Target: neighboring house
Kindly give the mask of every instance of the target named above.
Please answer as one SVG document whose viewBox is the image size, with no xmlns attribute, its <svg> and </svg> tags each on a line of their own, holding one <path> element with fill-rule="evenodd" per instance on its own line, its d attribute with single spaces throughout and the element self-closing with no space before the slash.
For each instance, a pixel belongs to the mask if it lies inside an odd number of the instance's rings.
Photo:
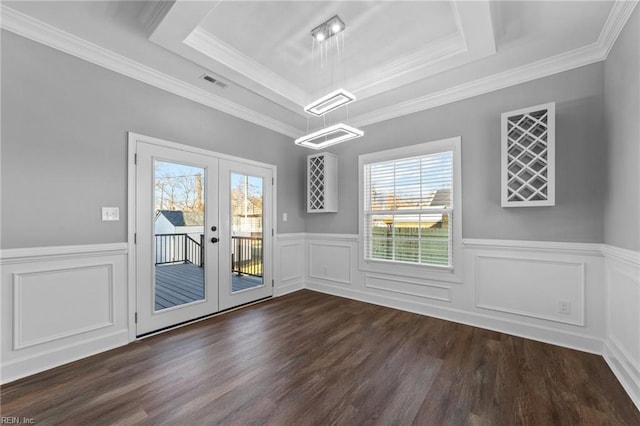
<svg viewBox="0 0 640 426">
<path fill-rule="evenodd" d="M 188 261 L 199 265 L 201 261 L 200 247 L 202 243 L 204 231 L 204 212 L 200 211 L 160 210 L 156 214 L 154 227 L 155 237 L 155 259 L 156 264 L 172 263 Z M 178 234 L 175 237 L 171 234 Z"/>
<path fill-rule="evenodd" d="M 156 215 L 154 229 L 156 235 L 163 234 L 188 234 L 192 238 L 199 240 L 199 236 L 204 233 L 204 212 L 200 211 L 185 211 L 159 210 Z"/>
</svg>

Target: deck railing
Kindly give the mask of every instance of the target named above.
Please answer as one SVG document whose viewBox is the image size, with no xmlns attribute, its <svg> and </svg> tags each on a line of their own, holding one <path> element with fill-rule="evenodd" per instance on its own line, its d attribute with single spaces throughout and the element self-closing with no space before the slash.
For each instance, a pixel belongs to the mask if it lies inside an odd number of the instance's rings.
<svg viewBox="0 0 640 426">
<path fill-rule="evenodd" d="M 232 236 L 232 272 L 241 275 L 248 275 L 262 277 L 263 271 L 263 239 L 259 237 L 248 237 Z"/>
<path fill-rule="evenodd" d="M 197 241 L 186 233 L 184 234 L 155 234 L 155 241 L 156 265 L 162 264 L 181 263 L 191 263 L 199 266 L 203 266 L 204 256 L 204 234 L 199 234 L 199 241 Z"/>
<path fill-rule="evenodd" d="M 204 235 L 200 233 L 198 242 L 187 234 L 155 234 L 155 241 L 156 265 L 166 264 L 191 263 L 202 267 L 204 263 Z M 263 271 L 263 239 L 259 237 L 246 237 L 232 236 L 232 272 L 241 275 L 246 275 L 262 277 Z"/>
</svg>

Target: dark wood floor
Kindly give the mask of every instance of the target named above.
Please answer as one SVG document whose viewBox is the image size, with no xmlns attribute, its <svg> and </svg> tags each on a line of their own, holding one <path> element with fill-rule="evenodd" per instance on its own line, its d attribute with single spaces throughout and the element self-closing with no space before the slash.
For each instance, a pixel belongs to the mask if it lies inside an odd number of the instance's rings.
<svg viewBox="0 0 640 426">
<path fill-rule="evenodd" d="M 39 424 L 97 425 L 102 424 L 153 424 L 192 425 L 234 424 L 313 425 L 409 424 L 430 425 L 640 425 L 640 414 L 601 357 L 490 331 L 305 290 L 181 328 L 15 382 L 1 388 L 2 415 L 33 418 Z"/>
</svg>

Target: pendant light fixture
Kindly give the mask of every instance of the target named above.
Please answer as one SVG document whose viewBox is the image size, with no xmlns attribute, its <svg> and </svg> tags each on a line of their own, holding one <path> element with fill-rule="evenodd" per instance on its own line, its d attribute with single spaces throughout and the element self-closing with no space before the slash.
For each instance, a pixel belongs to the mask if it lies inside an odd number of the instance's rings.
<svg viewBox="0 0 640 426">
<path fill-rule="evenodd" d="M 330 112 L 335 111 L 355 101 L 356 97 L 348 91 L 342 88 L 338 88 L 323 96 L 304 107 L 304 111 L 315 117 L 322 117 L 324 127 L 299 138 L 295 139 L 295 144 L 314 149 L 318 149 L 363 136 L 365 132 L 343 123 L 339 123 L 327 126 L 325 115 Z M 311 33 L 314 43 L 318 43 L 318 48 L 321 58 L 329 53 L 328 43 L 331 38 L 343 32 L 346 26 L 339 16 L 335 15 L 313 29 Z M 339 41 L 335 42 L 337 55 L 339 50 Z M 309 127 L 309 118 L 306 125 Z M 348 118 L 348 106 L 347 108 L 347 120 Z"/>
</svg>

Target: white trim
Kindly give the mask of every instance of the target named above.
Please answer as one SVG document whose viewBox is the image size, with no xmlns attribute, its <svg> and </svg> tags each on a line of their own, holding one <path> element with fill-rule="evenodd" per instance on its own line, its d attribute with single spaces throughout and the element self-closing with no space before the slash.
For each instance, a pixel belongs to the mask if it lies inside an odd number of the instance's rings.
<svg viewBox="0 0 640 426">
<path fill-rule="evenodd" d="M 277 265 L 274 271 L 275 280 L 274 297 L 278 297 L 290 293 L 303 289 L 305 284 L 305 270 L 306 254 L 305 233 L 287 233 L 285 234 L 276 234 L 274 243 L 276 247 L 274 250 L 275 265 Z M 282 266 L 283 257 L 282 250 L 287 247 L 293 247 L 301 252 L 302 263 L 296 264 L 299 268 L 298 270 L 285 277 L 281 275 L 285 272 Z"/>
<path fill-rule="evenodd" d="M 305 92 L 287 81 L 271 70 L 220 40 L 198 25 L 183 41 L 184 44 L 214 60 L 234 70 L 264 87 L 268 88 L 277 94 L 295 103 L 301 108 L 308 100 L 310 96 Z M 304 115 L 301 110 L 299 114 Z"/>
<path fill-rule="evenodd" d="M 60 246 L 6 249 L 0 250 L 0 265 L 12 263 L 20 263 L 33 262 L 43 260 L 56 260 L 68 258 L 81 258 L 111 255 L 127 254 L 127 243 L 107 243 L 103 244 L 72 245 Z"/>
<path fill-rule="evenodd" d="M 390 266 L 396 269 L 395 274 L 409 277 L 426 278 L 433 280 L 461 283 L 463 266 L 462 247 L 462 197 L 461 136 L 431 141 L 404 147 L 391 149 L 360 155 L 358 159 L 358 224 L 359 228 L 358 261 L 359 270 L 370 272 L 385 273 Z M 446 151 L 453 151 L 453 204 L 452 215 L 453 219 L 452 228 L 453 232 L 450 245 L 452 253 L 449 266 L 445 267 L 390 261 L 379 261 L 365 258 L 364 189 L 365 178 L 364 173 L 365 165 L 382 161 L 389 161 L 416 156 L 438 153 Z"/>
<path fill-rule="evenodd" d="M 74 56 L 110 70 L 220 111 L 290 137 L 296 137 L 301 133 L 299 129 L 216 95 L 191 84 L 109 50 L 10 8 L 0 3 L 1 27 L 6 30 Z"/>
<path fill-rule="evenodd" d="M 89 42 L 8 7 L 0 3 L 0 26 L 9 31 L 119 73 L 258 125 L 296 139 L 304 130 L 292 126 L 215 95 Z M 589 45 L 469 82 L 362 114 L 351 118 L 349 123 L 356 128 L 395 118 L 484 94 L 597 62 L 604 61 L 639 1 L 632 1 L 615 1 L 597 41 Z M 367 96 L 358 95 L 362 99 Z"/>
<path fill-rule="evenodd" d="M 128 202 L 128 239 L 129 253 L 127 271 L 129 285 L 128 296 L 129 300 L 128 315 L 129 341 L 136 341 L 137 327 L 135 320 L 135 316 L 137 308 L 136 251 L 133 241 L 136 230 L 136 217 L 137 212 L 136 203 L 136 177 L 137 173 L 135 161 L 138 141 L 149 144 L 213 158 L 262 168 L 270 170 L 273 179 L 272 194 L 272 226 L 274 238 L 271 238 L 272 262 L 271 267 L 272 277 L 275 281 L 276 273 L 275 266 L 276 258 L 277 212 L 277 166 L 266 163 L 225 154 L 140 134 L 133 132 L 128 132 L 128 176 L 127 180 Z M 271 296 L 277 292 L 273 288 Z"/>
<path fill-rule="evenodd" d="M 601 248 L 602 254 L 607 258 L 629 263 L 634 266 L 640 267 L 640 252 L 621 248 L 614 246 L 604 244 Z"/>
<path fill-rule="evenodd" d="M 305 233 L 305 239 L 310 240 L 326 240 L 343 241 L 347 241 L 356 242 L 360 239 L 358 234 L 348 234 L 326 233 Z"/>
<path fill-rule="evenodd" d="M 638 0 L 624 0 L 620 1 L 615 1 L 599 35 L 598 39 L 596 43 L 604 52 L 604 56 L 603 60 L 607 58 L 617 39 L 622 30 L 623 29 L 638 3 Z"/>
<path fill-rule="evenodd" d="M 366 273 L 364 276 L 364 286 L 371 289 L 395 293 L 411 296 L 447 302 L 451 302 L 451 287 L 449 286 L 433 284 L 410 279 L 402 278 L 401 277 L 395 278 L 389 275 L 375 274 Z M 402 283 L 406 283 L 427 288 L 432 288 L 446 290 L 447 294 L 447 297 L 442 297 L 408 291 L 404 291 L 388 287 L 376 286 L 369 282 L 370 279 L 377 279 Z"/>
<path fill-rule="evenodd" d="M 627 359 L 614 342 L 610 340 L 606 340 L 604 345 L 603 356 L 606 362 L 636 407 L 640 410 L 640 374 L 630 366 L 634 364 Z"/>
<path fill-rule="evenodd" d="M 241 163 L 254 166 L 273 169 L 277 167 L 272 164 L 262 162 L 217 152 L 184 144 L 178 143 L 129 131 L 128 134 L 128 139 L 129 143 L 138 141 L 162 147 L 169 148 L 186 152 L 210 157 L 214 157 L 218 159 Z M 130 153 L 131 154 L 135 154 L 135 149 Z M 274 174 L 274 181 L 276 176 Z"/>
<path fill-rule="evenodd" d="M 304 240 L 307 234 L 303 233 L 304 232 L 300 232 L 298 233 L 284 233 L 278 234 L 276 235 L 276 239 L 280 241 L 295 240 Z"/>
<path fill-rule="evenodd" d="M 640 363 L 638 342 L 640 342 L 640 325 L 637 321 L 624 316 L 640 310 L 640 299 L 637 295 L 640 288 L 640 252 L 604 244 L 601 249 L 605 259 L 605 275 L 604 279 L 606 288 L 605 302 L 606 310 L 606 323 L 605 342 L 603 355 L 605 360 L 636 406 L 640 409 Z M 622 330 L 617 327 L 621 321 L 625 322 L 626 328 Z M 621 299 L 626 306 L 621 308 L 613 303 L 620 303 Z M 629 280 L 625 285 L 624 280 Z"/>
<path fill-rule="evenodd" d="M 128 284 L 127 289 L 127 317 L 128 341 L 132 342 L 136 340 L 136 330 L 137 290 L 136 268 L 136 247 L 135 243 L 137 210 L 136 205 L 137 192 L 136 177 L 136 144 L 135 142 L 140 135 L 128 131 L 127 140 L 128 145 L 127 150 L 128 154 L 127 159 L 127 244 L 128 248 L 127 265 L 127 280 Z"/>
<path fill-rule="evenodd" d="M 115 266 L 112 262 L 95 264 L 64 268 L 42 269 L 37 271 L 13 274 L 13 317 L 14 321 L 13 326 L 13 349 L 16 350 L 54 341 L 73 336 L 97 330 L 115 325 L 114 277 L 113 270 Z M 109 317 L 107 321 L 63 332 L 55 335 L 43 337 L 38 339 L 26 341 L 23 339 L 22 328 L 22 299 L 23 277 L 28 276 L 35 276 L 54 273 L 92 269 L 97 269 L 102 268 L 107 270 L 109 301 Z"/>
<path fill-rule="evenodd" d="M 356 127 L 361 127 L 444 105 L 513 86 L 605 60 L 622 29 L 631 15 L 638 1 L 616 1 L 609 14 L 597 41 L 589 45 L 517 67 L 419 97 L 395 104 L 367 113 L 352 117 L 349 122 Z"/>
<path fill-rule="evenodd" d="M 474 272 L 475 292 L 474 302 L 476 307 L 486 309 L 512 314 L 534 318 L 584 327 L 585 325 L 585 307 L 586 309 L 585 298 L 586 276 L 585 270 L 586 266 L 584 262 L 552 260 L 547 260 L 506 256 L 486 255 L 475 255 L 476 266 L 479 259 L 496 259 L 506 261 L 546 264 L 557 264 L 578 266 L 579 270 L 580 284 L 579 296 L 580 308 L 577 320 L 569 318 L 563 318 L 556 316 L 546 315 L 521 309 L 516 309 L 479 302 L 482 288 L 480 284 L 482 282 L 478 276 L 478 271 L 477 266 Z"/>
<path fill-rule="evenodd" d="M 514 250 L 541 251 L 546 253 L 553 252 L 568 254 L 598 256 L 602 256 L 601 249 L 602 245 L 597 243 L 582 243 L 564 242 L 542 241 L 506 240 L 480 239 L 474 239 L 464 238 L 463 243 L 464 249 L 471 249 L 475 248 L 505 250 L 503 249 Z"/>
<path fill-rule="evenodd" d="M 337 242 L 331 243 L 325 243 L 327 242 L 319 243 L 309 242 L 307 250 L 308 250 L 308 259 L 311 259 L 313 255 L 313 247 L 328 247 L 345 248 L 348 250 L 348 254 L 346 257 L 348 265 L 351 265 L 351 246 L 348 244 L 341 244 Z M 334 278 L 326 276 L 320 276 L 313 273 L 311 269 L 311 262 L 307 259 L 308 267 L 308 271 L 307 273 L 310 278 L 312 278 L 344 284 L 348 285 L 352 285 L 353 279 L 351 272 L 351 268 L 349 268 L 348 275 L 346 279 L 342 279 Z"/>
</svg>

